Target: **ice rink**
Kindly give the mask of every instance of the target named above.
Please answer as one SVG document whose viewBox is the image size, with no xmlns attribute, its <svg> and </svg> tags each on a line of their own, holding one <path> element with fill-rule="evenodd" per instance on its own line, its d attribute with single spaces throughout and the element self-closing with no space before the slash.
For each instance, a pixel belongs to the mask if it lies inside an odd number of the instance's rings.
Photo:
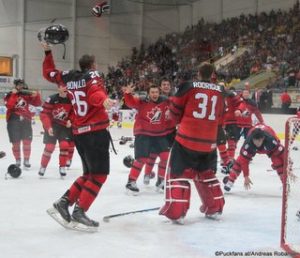
<svg viewBox="0 0 300 258">
<path fill-rule="evenodd" d="M 43 147 L 40 120 L 33 125 L 34 131 L 31 160 L 31 170 L 23 170 L 20 179 L 11 179 L 5 180 L 5 175 L 8 165 L 14 162 L 9 141 L 7 136 L 5 119 L 0 119 L 1 139 L 0 150 L 6 151 L 7 156 L 0 160 L 1 172 L 0 182 L 1 196 L 0 200 L 1 212 L 0 221 L 1 225 L 0 230 L 1 239 L 0 243 L 1 257 L 6 258 L 30 258 L 34 257 L 59 258 L 101 258 L 140 258 L 169 257 L 174 258 L 195 257 L 199 258 L 212 257 L 240 257 L 248 255 L 250 257 L 286 257 L 279 246 L 280 239 L 281 207 L 281 184 L 276 172 L 271 171 L 271 161 L 264 155 L 256 156 L 250 167 L 250 174 L 253 184 L 252 189 L 248 191 L 244 190 L 242 176 L 237 181 L 231 192 L 225 195 L 226 201 L 223 215 L 220 221 L 207 220 L 199 211 L 200 201 L 195 189 L 192 187 L 191 206 L 185 220 L 185 225 L 174 225 L 156 211 L 142 213 L 114 218 L 108 223 L 102 221 L 103 216 L 128 211 L 158 207 L 163 204 L 163 194 L 155 191 L 155 179 L 149 185 L 144 187 L 141 174 L 138 183 L 140 190 L 139 196 L 126 196 L 125 187 L 129 170 L 122 163 L 123 157 L 134 152 L 128 145 L 118 145 L 118 139 L 122 136 L 132 136 L 132 130 L 112 128 L 111 132 L 118 154 L 111 153 L 111 173 L 98 197 L 88 212 L 89 217 L 100 221 L 99 232 L 91 234 L 66 230 L 50 218 L 46 213 L 47 208 L 66 191 L 76 177 L 81 174 L 81 163 L 76 152 L 72 166 L 64 180 L 60 179 L 58 168 L 58 148 L 54 153 L 45 174 L 44 178 L 40 179 L 38 173 Z M 276 121 L 281 124 L 279 133 L 283 132 L 284 120 Z M 218 172 L 218 176 L 221 180 L 224 176 Z"/>
</svg>

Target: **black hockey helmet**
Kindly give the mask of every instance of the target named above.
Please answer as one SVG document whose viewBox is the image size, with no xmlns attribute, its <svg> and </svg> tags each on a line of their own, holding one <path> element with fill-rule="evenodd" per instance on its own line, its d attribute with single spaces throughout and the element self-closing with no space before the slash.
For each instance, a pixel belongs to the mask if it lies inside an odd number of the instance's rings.
<svg viewBox="0 0 300 258">
<path fill-rule="evenodd" d="M 20 166 L 19 168 L 16 164 L 13 164 L 9 165 L 9 166 L 7 170 L 7 174 L 11 175 L 10 176 L 14 178 L 18 178 L 21 174 L 22 172 L 20 168 Z"/>
<path fill-rule="evenodd" d="M 134 159 L 131 155 L 127 155 L 125 158 L 124 156 L 123 163 L 127 168 L 131 168 L 133 164 L 134 160 Z"/>
<path fill-rule="evenodd" d="M 50 26 L 39 31 L 37 36 L 39 40 L 40 41 L 44 41 L 50 44 L 61 44 L 67 41 L 69 37 L 69 33 L 67 28 L 63 25 L 59 24 L 54 24 Z"/>
<path fill-rule="evenodd" d="M 15 79 L 13 82 L 15 86 L 22 85 L 23 85 L 24 87 L 25 83 L 23 79 Z"/>
</svg>

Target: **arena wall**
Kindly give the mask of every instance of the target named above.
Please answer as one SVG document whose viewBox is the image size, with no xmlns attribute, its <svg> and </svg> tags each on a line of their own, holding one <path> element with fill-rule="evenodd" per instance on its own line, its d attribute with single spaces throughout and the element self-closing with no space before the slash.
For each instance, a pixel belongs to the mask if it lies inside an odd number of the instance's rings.
<svg viewBox="0 0 300 258">
<path fill-rule="evenodd" d="M 109 64 L 115 65 L 118 61 L 130 54 L 133 47 L 139 47 L 142 43 L 149 44 L 168 33 L 184 31 L 186 27 L 197 23 L 200 18 L 214 22 L 220 22 L 222 19 L 240 15 L 242 13 L 246 14 L 280 8 L 286 10 L 294 4 L 297 0 L 232 0 L 196 1 L 190 5 L 170 7 L 160 7 L 119 0 L 111 0 L 111 14 L 97 18 L 91 16 L 91 7 L 99 1 L 95 0 L 89 1 L 81 0 L 0 0 L 0 55 L 13 57 L 16 63 L 14 77 L 21 77 L 25 79 L 31 88 L 51 89 L 52 87 L 41 77 L 41 66 L 43 54 L 37 39 L 37 33 L 40 28 L 47 27 L 51 22 L 65 24 L 69 29 L 70 37 L 66 45 L 67 49 L 66 58 L 62 60 L 63 46 L 55 46 L 54 53 L 57 67 L 63 69 L 76 68 L 78 60 L 83 53 L 92 53 L 96 55 L 99 70 L 106 72 Z M 0 87 L 12 87 L 12 78 L 1 78 Z"/>
<path fill-rule="evenodd" d="M 285 123 L 288 118 L 292 116 L 291 115 L 287 115 L 267 114 L 263 114 L 264 120 L 266 124 L 271 126 L 275 131 L 279 137 L 280 139 L 284 139 Z M 119 122 L 121 122 L 122 126 L 122 128 L 133 128 L 134 120 L 136 112 L 135 110 L 120 110 L 119 113 Z M 0 106 L 0 117 L 1 119 L 5 119 L 6 107 L 4 106 Z M 37 108 L 33 108 L 34 111 L 35 109 L 36 115 L 36 119 L 39 120 L 38 116 L 41 110 L 40 106 Z M 112 118 L 112 114 L 109 113 L 109 114 L 111 121 L 111 125 L 117 127 L 117 121 L 113 122 Z"/>
</svg>

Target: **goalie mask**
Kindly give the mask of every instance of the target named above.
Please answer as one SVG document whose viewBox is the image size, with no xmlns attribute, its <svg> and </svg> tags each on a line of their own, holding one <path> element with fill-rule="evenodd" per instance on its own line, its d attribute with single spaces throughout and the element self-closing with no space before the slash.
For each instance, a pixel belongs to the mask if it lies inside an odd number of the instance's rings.
<svg viewBox="0 0 300 258">
<path fill-rule="evenodd" d="M 61 44 L 67 41 L 69 37 L 69 33 L 67 28 L 63 25 L 59 24 L 55 24 L 45 28 L 41 29 L 38 33 L 37 38 L 38 36 L 39 41 L 43 42 L 43 41 L 49 44 Z"/>
<path fill-rule="evenodd" d="M 130 155 L 129 155 L 125 157 L 124 156 L 123 163 L 127 168 L 131 168 L 133 164 L 134 160 L 134 158 Z"/>
<path fill-rule="evenodd" d="M 10 164 L 7 170 L 7 175 L 8 173 L 11 177 L 15 178 L 18 178 L 21 174 L 22 172 L 20 168 L 16 165 L 15 164 L 11 164 L 11 166 Z"/>
</svg>

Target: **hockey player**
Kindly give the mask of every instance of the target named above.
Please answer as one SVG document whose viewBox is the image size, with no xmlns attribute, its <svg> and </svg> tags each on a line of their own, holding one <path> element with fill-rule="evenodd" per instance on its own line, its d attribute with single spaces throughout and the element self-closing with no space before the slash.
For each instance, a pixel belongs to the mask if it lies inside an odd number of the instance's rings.
<svg viewBox="0 0 300 258">
<path fill-rule="evenodd" d="M 240 132 L 238 127 L 237 126 L 237 120 L 235 115 L 235 111 L 242 101 L 243 101 L 240 95 L 235 92 L 235 88 L 231 87 L 232 94 L 225 99 L 226 107 L 225 106 L 225 111 L 223 119 L 223 125 L 225 126 L 225 130 L 228 144 L 228 148 L 227 152 L 230 159 L 234 159 L 237 143 L 240 137 Z"/>
<path fill-rule="evenodd" d="M 225 190 L 230 191 L 235 181 L 242 171 L 244 176 L 244 185 L 246 189 L 250 189 L 252 182 L 249 176 L 249 164 L 252 159 L 256 154 L 267 154 L 271 158 L 272 164 L 272 168 L 277 171 L 277 173 L 281 180 L 282 180 L 284 156 L 284 148 L 276 134 L 271 127 L 262 124 L 258 124 L 249 131 L 245 141 L 241 148 L 240 153 L 238 157 L 235 161 L 233 165 L 228 176 L 224 177 L 223 181 Z"/>
<path fill-rule="evenodd" d="M 59 157 L 59 172 L 62 177 L 66 176 L 66 170 L 67 162 L 72 159 L 74 149 L 70 114 L 71 116 L 72 106 L 70 101 L 67 97 L 67 89 L 62 85 L 58 87 L 58 93 L 50 96 L 48 98 L 43 105 L 43 109 L 40 114 L 40 118 L 43 125 L 44 130 L 45 130 L 43 143 L 44 142 L 45 146 L 41 161 L 41 166 L 38 173 L 40 176 L 44 176 L 45 171 L 49 162 L 57 141 L 59 142 L 59 148 L 60 152 Z"/>
<path fill-rule="evenodd" d="M 217 137 L 217 149 L 218 149 L 221 160 L 221 172 L 223 173 L 227 171 L 228 167 L 230 167 L 233 163 L 233 159 L 229 157 L 227 146 L 227 142 L 226 133 L 224 127 L 224 119 L 223 115 L 222 115 L 219 120 L 218 130 Z M 213 73 L 214 77 L 211 78 L 211 82 L 216 82 L 216 75 L 217 74 Z M 236 96 L 235 95 L 234 91 L 227 95 L 232 97 Z M 225 102 L 224 100 L 223 107 L 223 112 L 225 112 Z M 225 87 L 225 84 L 221 82 L 221 83 L 218 84 L 224 87 Z"/>
<path fill-rule="evenodd" d="M 109 126 L 109 120 L 106 110 L 112 106 L 114 101 L 108 98 L 103 80 L 96 69 L 95 57 L 91 55 L 83 55 L 79 61 L 80 70 L 60 71 L 55 66 L 50 46 L 45 43 L 41 43 L 45 51 L 45 56 L 43 64 L 43 75 L 49 81 L 57 84 L 66 86 L 68 91 L 67 97 L 71 100 L 73 109 L 72 126 L 76 148 L 81 158 L 83 166 L 83 175 L 77 178 L 71 186 L 61 198 L 53 204 L 54 210 L 61 218 L 61 223 L 66 224 L 72 220 L 83 226 L 93 229 L 98 227 L 99 223 L 89 218 L 86 213 L 94 201 L 106 180 L 109 173 L 109 145 L 111 137 L 107 129 Z M 71 217 L 68 207 L 76 204 Z"/>
<path fill-rule="evenodd" d="M 40 95 L 37 91 L 27 90 L 29 89 L 24 90 L 25 82 L 21 79 L 16 79 L 14 82 L 15 88 L 10 92 L 4 98 L 7 109 L 6 116 L 9 139 L 12 144 L 12 151 L 16 161 L 16 166 L 21 166 L 21 141 L 23 145 L 23 157 L 24 159 L 23 164 L 26 169 L 31 167 L 30 162 L 32 135 L 32 114 L 29 109 L 29 105 L 38 106 L 42 104 Z"/>
<path fill-rule="evenodd" d="M 264 122 L 262 115 L 258 108 L 256 103 L 250 97 L 250 93 L 249 89 L 244 89 L 242 92 L 241 96 L 243 100 L 238 106 L 235 111 L 235 115 L 237 120 L 237 125 L 239 129 L 239 134 L 240 136 L 244 136 L 245 139 L 247 135 L 249 130 L 253 127 L 252 114 L 254 114 L 258 120 L 259 123 L 263 124 Z"/>
<path fill-rule="evenodd" d="M 110 110 L 111 118 L 110 128 L 112 128 L 115 124 L 116 123 L 118 128 L 122 128 L 122 113 L 120 111 L 120 104 L 118 99 L 115 99 L 115 103 L 114 106 L 112 106 Z"/>
<path fill-rule="evenodd" d="M 189 208 L 190 196 L 190 186 L 189 179 L 193 180 L 199 195 L 202 202 L 200 209 L 208 218 L 214 218 L 221 214 L 225 203 L 222 191 L 218 180 L 215 175 L 217 163 L 216 143 L 219 120 L 223 110 L 223 101 L 224 87 L 209 82 L 214 69 L 210 63 L 205 63 L 200 66 L 199 71 L 200 81 L 185 82 L 180 85 L 177 92 L 173 98 L 170 110 L 173 115 L 177 118 L 178 124 L 178 128 L 177 132 L 170 156 L 170 172 L 166 185 L 166 204 L 160 209 L 160 214 L 172 220 L 180 223 L 185 216 Z"/>
<path fill-rule="evenodd" d="M 145 170 L 144 180 L 144 184 L 148 185 L 150 183 L 150 179 L 154 176 L 155 176 L 155 173 L 153 172 L 153 168 L 156 160 L 158 156 L 158 153 L 150 153 L 149 157 L 146 163 Z M 170 80 L 166 78 L 162 78 L 160 81 L 160 89 L 161 95 L 168 97 L 172 96 L 172 89 L 171 82 Z M 171 149 L 172 144 L 173 144 L 176 131 L 175 125 L 173 122 L 174 129 L 167 137 L 169 141 L 169 146 Z M 167 120 L 171 123 L 172 123 L 172 120 Z M 160 181 L 159 177 L 158 180 L 159 181 Z"/>
<path fill-rule="evenodd" d="M 163 188 L 163 181 L 165 174 L 166 165 L 169 153 L 169 142 L 166 136 L 171 133 L 173 129 L 168 122 L 169 101 L 166 97 L 160 96 L 159 87 L 156 85 L 151 85 L 148 89 L 148 94 L 146 98 L 134 97 L 132 94 L 134 90 L 134 85 L 129 85 L 124 88 L 124 97 L 126 105 L 137 110 L 137 113 L 135 117 L 134 129 L 135 141 L 134 145 L 135 159 L 131 168 L 126 187 L 127 190 L 133 193 L 138 193 L 139 191 L 136 182 L 142 169 L 151 153 L 158 153 L 159 158 L 160 158 L 158 174 L 158 180 L 156 183 L 156 188 Z"/>
</svg>

